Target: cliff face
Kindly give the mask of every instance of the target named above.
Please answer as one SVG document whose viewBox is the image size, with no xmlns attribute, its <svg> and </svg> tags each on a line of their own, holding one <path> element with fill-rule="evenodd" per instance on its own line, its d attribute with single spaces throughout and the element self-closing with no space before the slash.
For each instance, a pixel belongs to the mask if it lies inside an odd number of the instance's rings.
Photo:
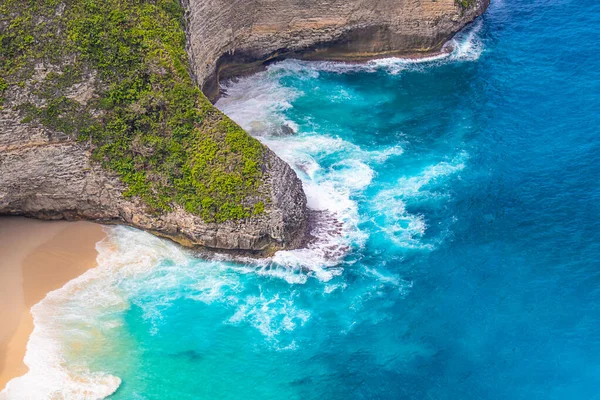
<svg viewBox="0 0 600 400">
<path fill-rule="evenodd" d="M 265 254 L 302 245 L 306 234 L 307 218 L 306 202 L 301 182 L 290 167 L 215 108 L 197 88 L 189 73 L 182 9 L 178 0 L 156 0 L 145 2 L 106 0 L 99 2 L 41 0 L 23 5 L 19 0 L 5 0 L 0 10 L 0 214 L 23 215 L 46 219 L 86 219 L 110 223 L 122 223 L 141 228 L 190 246 Z"/>
<path fill-rule="evenodd" d="M 301 58 L 339 60 L 360 60 L 390 56 L 416 56 L 439 51 L 447 40 L 484 11 L 489 4 L 489 0 L 465 0 L 460 3 L 455 0 L 341 0 L 316 1 L 309 0 L 189 0 L 189 36 L 193 67 L 205 93 L 213 99 L 218 93 L 218 79 L 237 75 L 257 66 L 268 60 L 292 56 Z"/>
<path fill-rule="evenodd" d="M 262 194 L 268 199 L 264 212 L 256 216 L 238 221 L 207 223 L 200 217 L 176 207 L 171 211 L 158 214 L 149 211 L 147 206 L 139 199 L 129 199 L 123 196 L 126 186 L 118 177 L 91 161 L 91 151 L 88 145 L 80 143 L 65 135 L 58 134 L 39 126 L 32 126 L 19 123 L 19 117 L 10 111 L 4 110 L 0 113 L 0 214 L 21 215 L 43 219 L 85 219 L 108 223 L 122 223 L 150 231 L 158 235 L 170 238 L 188 247 L 201 246 L 216 250 L 248 251 L 267 254 L 282 248 L 294 248 L 302 245 L 306 229 L 306 202 L 301 183 L 291 168 L 267 148 L 264 154 Z"/>
<path fill-rule="evenodd" d="M 186 69 L 185 41 L 175 0 L 158 0 L 141 5 L 123 0 L 107 0 L 103 3 L 43 0 L 25 9 L 15 0 L 7 0 L 0 14 L 0 31 L 4 36 L 0 62 L 0 180 L 0 214 L 21 215 L 45 219 L 86 219 L 109 223 L 122 223 L 141 228 L 190 246 L 266 254 L 303 245 L 307 230 L 306 200 L 301 183 L 292 169 L 271 151 L 257 143 L 211 105 L 193 85 Z M 455 0 L 328 0 L 191 0 L 182 2 L 187 10 L 187 48 L 196 80 L 212 97 L 218 94 L 218 77 L 235 75 L 259 66 L 265 61 L 287 56 L 357 60 L 381 56 L 422 54 L 439 50 L 445 41 L 484 10 L 489 0 L 468 0 L 469 7 L 456 6 Z"/>
</svg>

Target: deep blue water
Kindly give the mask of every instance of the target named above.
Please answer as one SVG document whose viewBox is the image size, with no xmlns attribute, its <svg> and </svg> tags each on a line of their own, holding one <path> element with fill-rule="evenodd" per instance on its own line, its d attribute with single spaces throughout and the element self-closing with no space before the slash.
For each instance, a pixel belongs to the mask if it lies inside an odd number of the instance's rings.
<svg viewBox="0 0 600 400">
<path fill-rule="evenodd" d="M 303 179 L 310 205 L 343 224 L 341 236 L 331 232 L 333 222 L 324 222 L 317 233 L 321 241 L 305 251 L 284 252 L 262 265 L 197 260 L 170 244 L 140 232 L 122 228 L 111 230 L 112 246 L 101 247 L 100 270 L 71 299 L 94 304 L 93 319 L 78 319 L 63 310 L 65 324 L 79 324 L 80 334 L 69 336 L 65 352 L 75 369 L 84 367 L 122 379 L 114 399 L 600 399 L 600 57 L 596 48 L 600 41 L 600 3 L 589 0 L 495 1 L 480 21 L 460 36 L 457 53 L 447 58 L 416 63 L 392 59 L 362 66 L 288 61 L 271 66 L 267 71 L 231 84 L 218 106 L 288 161 Z M 295 136 L 276 136 L 282 123 L 298 131 Z"/>
</svg>

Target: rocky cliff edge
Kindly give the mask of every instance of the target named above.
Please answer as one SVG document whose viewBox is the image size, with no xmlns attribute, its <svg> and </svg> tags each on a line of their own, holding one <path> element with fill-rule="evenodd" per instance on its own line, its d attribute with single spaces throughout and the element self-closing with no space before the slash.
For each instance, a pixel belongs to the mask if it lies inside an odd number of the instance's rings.
<svg viewBox="0 0 600 400">
<path fill-rule="evenodd" d="M 186 246 L 262 254 L 303 246 L 307 235 L 306 201 L 301 182 L 292 169 L 270 150 L 256 143 L 202 98 L 189 106 L 202 112 L 183 111 L 187 119 L 165 119 L 171 103 L 181 91 L 190 90 L 187 80 L 192 75 L 211 97 L 218 96 L 218 80 L 251 70 L 271 60 L 289 56 L 354 60 L 393 55 L 418 55 L 439 51 L 446 40 L 486 9 L 488 0 L 384 0 L 380 1 L 188 0 L 180 11 L 172 0 L 159 0 L 158 4 L 135 6 L 121 0 L 108 0 L 106 4 L 89 9 L 79 1 L 40 1 L 34 10 L 23 10 L 15 0 L 7 0 L 0 12 L 0 30 L 4 34 L 0 95 L 0 215 L 22 215 L 44 219 L 85 219 L 106 223 L 124 223 L 174 240 Z M 176 19 L 186 17 L 187 38 L 178 36 Z M 151 37 L 147 29 L 171 20 L 171 26 Z M 136 59 L 131 48 L 144 40 L 150 40 Z M 184 68 L 189 59 L 178 53 L 178 46 L 187 47 L 191 68 Z M 139 69 L 130 81 L 116 73 L 120 71 L 126 74 L 134 67 Z M 252 156 L 245 154 L 238 142 L 254 148 Z M 168 149 L 178 152 L 180 159 L 173 160 Z M 230 180 L 215 183 L 221 173 Z M 56 44 L 64 44 L 65 51 L 56 52 Z M 180 121 L 189 130 L 181 129 L 172 121 Z M 64 42 L 45 44 L 49 37 Z M 97 29 L 98 20 L 111 26 Z M 105 60 L 112 51 L 113 65 Z M 184 184 L 191 181 L 193 191 Z"/>
</svg>

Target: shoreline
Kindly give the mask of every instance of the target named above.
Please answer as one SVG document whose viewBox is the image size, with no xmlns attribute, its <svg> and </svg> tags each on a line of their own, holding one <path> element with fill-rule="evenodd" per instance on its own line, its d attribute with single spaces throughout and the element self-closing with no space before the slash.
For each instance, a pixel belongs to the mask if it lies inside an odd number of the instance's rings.
<svg viewBox="0 0 600 400">
<path fill-rule="evenodd" d="M 0 302 L 3 306 L 0 311 L 0 392 L 9 381 L 27 373 L 28 367 L 23 363 L 28 341 L 34 327 L 33 318 L 30 312 L 31 307 L 39 302 L 50 292 L 58 289 L 96 265 L 97 250 L 94 245 L 106 237 L 102 226 L 91 222 L 43 221 L 19 217 L 0 217 Z"/>
<path fill-rule="evenodd" d="M 251 62 L 227 65 L 224 69 L 217 69 L 218 81 L 218 92 L 210 94 L 204 93 L 213 105 L 217 103 L 226 93 L 222 87 L 223 82 L 233 81 L 265 71 L 268 67 L 274 63 L 290 60 L 317 62 L 327 62 L 351 65 L 365 65 L 371 62 L 375 62 L 388 59 L 400 59 L 412 62 L 424 62 L 435 59 L 450 56 L 455 49 L 452 42 L 456 35 L 454 35 L 443 44 L 440 49 L 421 52 L 391 52 L 375 54 L 354 56 L 350 55 L 323 57 L 316 53 L 311 56 L 304 56 L 300 53 L 292 53 L 286 56 L 280 56 Z M 225 73 L 221 76 L 222 72 L 227 70 L 228 67 L 236 71 L 232 73 Z M 472 23 L 463 27 L 463 30 L 471 26 Z M 205 84 L 212 78 L 208 77 Z M 200 86 L 204 89 L 204 84 Z"/>
</svg>

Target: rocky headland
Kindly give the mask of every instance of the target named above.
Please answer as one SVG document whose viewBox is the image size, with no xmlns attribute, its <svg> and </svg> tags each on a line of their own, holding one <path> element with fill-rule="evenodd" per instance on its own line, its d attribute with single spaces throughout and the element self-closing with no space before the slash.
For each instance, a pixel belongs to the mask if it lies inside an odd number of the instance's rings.
<svg viewBox="0 0 600 400">
<path fill-rule="evenodd" d="M 1 50 L 0 61 L 0 215 L 21 215 L 44 219 L 83 219 L 106 223 L 121 223 L 144 229 L 191 247 L 268 254 L 279 249 L 300 248 L 306 241 L 308 226 L 308 212 L 301 182 L 289 166 L 211 105 L 207 98 L 218 98 L 220 80 L 252 71 L 272 61 L 288 57 L 313 59 L 358 60 L 392 56 L 418 56 L 439 52 L 446 41 L 485 10 L 490 0 L 383 0 L 379 1 L 249 0 L 161 0 L 144 2 L 63 0 L 42 0 L 26 7 L 17 0 L 6 0 L 0 7 Z"/>
</svg>

